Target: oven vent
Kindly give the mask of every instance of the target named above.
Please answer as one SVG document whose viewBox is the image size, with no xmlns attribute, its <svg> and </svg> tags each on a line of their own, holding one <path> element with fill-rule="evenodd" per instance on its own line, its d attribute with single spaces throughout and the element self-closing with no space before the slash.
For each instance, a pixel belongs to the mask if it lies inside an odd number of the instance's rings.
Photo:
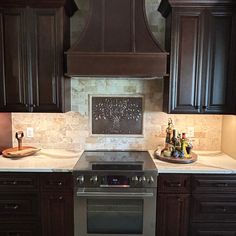
<svg viewBox="0 0 236 236">
<path fill-rule="evenodd" d="M 145 77 L 163 77 L 166 73 L 167 53 L 163 50 L 153 36 L 149 28 L 146 16 L 145 7 L 145 0 L 90 0 L 90 7 L 88 20 L 84 31 L 80 39 L 66 52 L 67 56 L 67 76 L 90 76 Z"/>
</svg>

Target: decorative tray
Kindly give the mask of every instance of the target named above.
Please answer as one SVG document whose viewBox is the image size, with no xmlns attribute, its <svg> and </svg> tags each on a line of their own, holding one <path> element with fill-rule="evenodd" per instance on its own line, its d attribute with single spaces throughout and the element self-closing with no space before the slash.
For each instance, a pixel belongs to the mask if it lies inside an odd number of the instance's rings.
<svg viewBox="0 0 236 236">
<path fill-rule="evenodd" d="M 187 164 L 192 163 L 196 161 L 197 161 L 197 154 L 196 154 L 192 152 L 191 151 L 191 156 L 189 157 L 180 158 L 172 157 L 166 157 L 161 154 L 160 156 L 155 150 L 154 154 L 155 158 L 159 159 L 159 160 L 172 163 L 183 164 Z"/>
<path fill-rule="evenodd" d="M 40 149 L 34 147 L 28 146 L 22 146 L 20 150 L 19 149 L 18 147 L 11 148 L 7 149 L 5 149 L 2 153 L 3 156 L 9 158 L 19 158 L 29 156 L 34 154 L 40 150 Z"/>
</svg>

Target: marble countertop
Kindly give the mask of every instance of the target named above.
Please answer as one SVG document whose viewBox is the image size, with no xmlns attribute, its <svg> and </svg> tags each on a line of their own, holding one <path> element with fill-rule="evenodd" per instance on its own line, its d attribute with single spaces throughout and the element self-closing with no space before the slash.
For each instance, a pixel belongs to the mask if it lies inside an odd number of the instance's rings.
<svg viewBox="0 0 236 236">
<path fill-rule="evenodd" d="M 0 172 L 68 172 L 72 171 L 75 165 L 82 153 L 82 151 L 79 152 L 69 151 L 62 149 L 43 149 L 34 155 L 17 159 L 15 158 L 7 158 L 0 156 Z M 155 159 L 153 153 L 155 152 L 151 149 L 149 152 L 154 159 L 157 168 L 159 173 L 180 173 L 213 174 L 236 174 L 236 160 L 229 156 L 219 151 L 212 152 L 200 151 L 195 151 L 198 155 L 198 159 L 195 163 L 187 164 L 176 164 L 164 162 L 159 160 Z"/>
<path fill-rule="evenodd" d="M 20 158 L 6 158 L 0 155 L 0 172 L 68 172 L 72 171 L 75 165 L 82 153 L 83 152 L 77 152 L 69 151 L 62 149 L 42 149 L 37 153 L 31 156 Z"/>
<path fill-rule="evenodd" d="M 219 151 L 212 152 L 206 151 L 196 151 L 194 152 L 198 155 L 198 159 L 196 162 L 188 164 L 176 164 L 164 162 L 154 158 L 154 151 L 149 151 L 150 153 L 153 157 L 157 168 L 159 173 L 181 173 L 186 174 L 184 173 L 197 174 L 236 174 L 236 160 L 229 156 Z"/>
</svg>

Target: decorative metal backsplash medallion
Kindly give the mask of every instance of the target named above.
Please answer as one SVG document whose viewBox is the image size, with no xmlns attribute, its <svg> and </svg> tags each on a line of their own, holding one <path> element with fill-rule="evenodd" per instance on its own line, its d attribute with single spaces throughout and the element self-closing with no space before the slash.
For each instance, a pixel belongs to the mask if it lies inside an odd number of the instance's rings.
<svg viewBox="0 0 236 236">
<path fill-rule="evenodd" d="M 91 96 L 91 116 L 92 130 L 92 134 L 96 134 L 125 135 L 143 135 L 143 97 L 139 96 L 131 97 L 118 97 L 113 96 L 111 97 L 101 96 Z"/>
</svg>

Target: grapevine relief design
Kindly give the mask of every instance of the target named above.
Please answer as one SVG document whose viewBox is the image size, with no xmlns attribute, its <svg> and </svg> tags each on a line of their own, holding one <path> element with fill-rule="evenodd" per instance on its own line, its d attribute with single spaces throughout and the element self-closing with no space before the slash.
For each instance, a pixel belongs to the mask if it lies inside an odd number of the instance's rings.
<svg viewBox="0 0 236 236">
<path fill-rule="evenodd" d="M 142 121 L 143 117 L 142 110 L 142 97 L 92 97 L 92 133 L 95 134 L 142 134 Z"/>
</svg>

